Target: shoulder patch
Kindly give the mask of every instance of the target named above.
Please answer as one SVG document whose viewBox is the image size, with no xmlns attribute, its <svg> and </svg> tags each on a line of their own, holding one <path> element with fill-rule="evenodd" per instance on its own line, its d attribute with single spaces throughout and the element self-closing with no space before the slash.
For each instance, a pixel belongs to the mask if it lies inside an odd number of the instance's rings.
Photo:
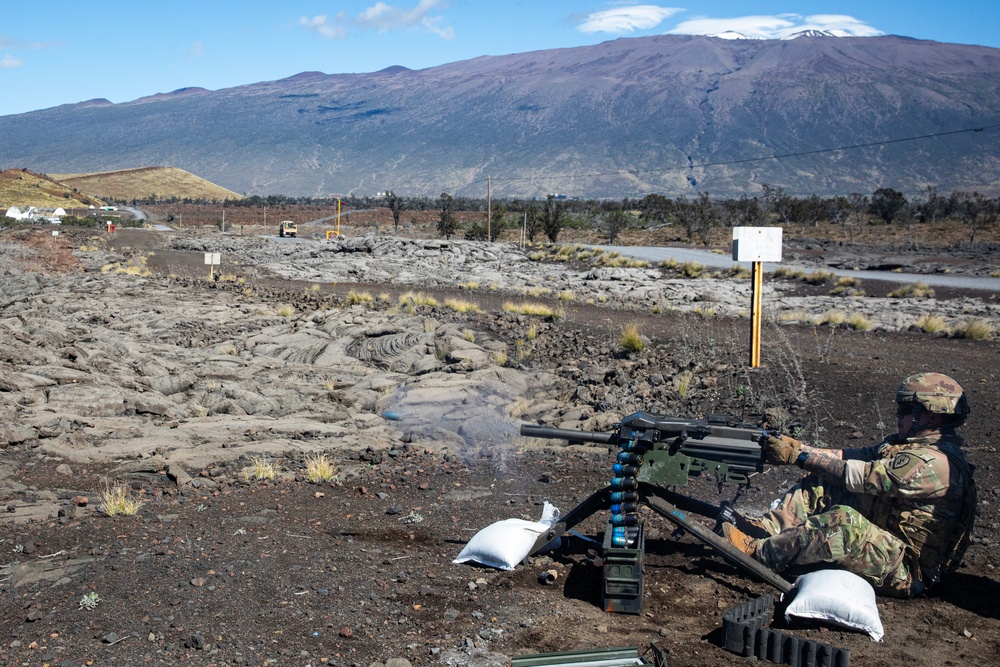
<svg viewBox="0 0 1000 667">
<path fill-rule="evenodd" d="M 901 453 L 894 457 L 890 463 L 890 467 L 895 470 L 902 468 L 906 466 L 910 463 L 910 459 L 909 455 L 905 453 Z"/>
</svg>

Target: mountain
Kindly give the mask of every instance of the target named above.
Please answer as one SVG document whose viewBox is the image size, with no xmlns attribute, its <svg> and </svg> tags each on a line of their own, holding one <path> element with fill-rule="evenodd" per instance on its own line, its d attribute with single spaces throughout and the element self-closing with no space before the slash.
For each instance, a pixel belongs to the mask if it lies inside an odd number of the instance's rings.
<svg viewBox="0 0 1000 667">
<path fill-rule="evenodd" d="M 801 36 L 791 40 L 720 39 L 703 36 L 658 36 L 615 40 L 592 46 L 476 58 L 421 70 L 394 67 L 367 74 L 302 73 L 289 78 L 214 91 L 191 89 L 114 105 L 87 103 L 0 117 L 0 166 L 66 173 L 104 171 L 151 165 L 174 165 L 239 193 L 326 196 L 394 191 L 399 194 L 486 196 L 488 176 L 495 196 L 540 196 L 556 192 L 579 197 L 710 194 L 725 197 L 758 192 L 765 182 L 795 195 L 866 193 L 888 186 L 913 195 L 929 184 L 944 192 L 962 189 L 1000 195 L 1000 49 L 923 41 L 898 36 L 866 37 Z"/>
</svg>

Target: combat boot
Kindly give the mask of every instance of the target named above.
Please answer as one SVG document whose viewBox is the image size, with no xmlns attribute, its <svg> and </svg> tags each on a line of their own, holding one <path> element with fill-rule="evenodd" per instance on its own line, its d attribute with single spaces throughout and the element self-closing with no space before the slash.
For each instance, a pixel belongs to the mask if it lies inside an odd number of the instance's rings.
<svg viewBox="0 0 1000 667">
<path fill-rule="evenodd" d="M 735 548 L 753 558 L 759 541 L 759 540 L 744 533 L 735 526 L 726 522 L 722 525 L 724 536 Z"/>
<path fill-rule="evenodd" d="M 737 529 L 752 538 L 762 539 L 772 536 L 761 519 L 756 517 L 750 517 L 734 512 L 733 520 Z"/>
</svg>

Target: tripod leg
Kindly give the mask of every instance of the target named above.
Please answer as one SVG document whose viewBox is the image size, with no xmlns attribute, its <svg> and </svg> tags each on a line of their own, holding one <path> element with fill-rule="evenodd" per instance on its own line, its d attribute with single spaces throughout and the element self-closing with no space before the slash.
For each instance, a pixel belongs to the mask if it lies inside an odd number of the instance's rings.
<svg viewBox="0 0 1000 667">
<path fill-rule="evenodd" d="M 564 516 L 547 531 L 539 535 L 528 555 L 534 555 L 549 543 L 569 530 L 582 521 L 600 510 L 607 509 L 610 505 L 610 487 L 606 487 L 594 493 Z"/>
<path fill-rule="evenodd" d="M 726 540 L 713 532 L 700 523 L 689 519 L 687 514 L 674 505 L 658 495 L 650 495 L 641 500 L 659 514 L 679 527 L 684 529 L 703 542 L 717 551 L 736 565 L 773 586 L 783 593 L 790 592 L 792 584 L 734 547 Z"/>
</svg>

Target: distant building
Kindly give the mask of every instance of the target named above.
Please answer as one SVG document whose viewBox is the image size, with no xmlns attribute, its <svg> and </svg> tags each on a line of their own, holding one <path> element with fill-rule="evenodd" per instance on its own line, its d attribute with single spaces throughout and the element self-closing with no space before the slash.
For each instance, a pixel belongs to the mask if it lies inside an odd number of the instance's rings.
<svg viewBox="0 0 1000 667">
<path fill-rule="evenodd" d="M 57 224 L 61 223 L 61 218 L 66 215 L 65 210 L 60 207 L 53 209 L 38 209 L 35 207 L 29 207 L 26 211 L 22 211 L 16 206 L 11 206 L 6 212 L 5 217 L 21 221 L 28 221 L 43 220 Z"/>
</svg>

